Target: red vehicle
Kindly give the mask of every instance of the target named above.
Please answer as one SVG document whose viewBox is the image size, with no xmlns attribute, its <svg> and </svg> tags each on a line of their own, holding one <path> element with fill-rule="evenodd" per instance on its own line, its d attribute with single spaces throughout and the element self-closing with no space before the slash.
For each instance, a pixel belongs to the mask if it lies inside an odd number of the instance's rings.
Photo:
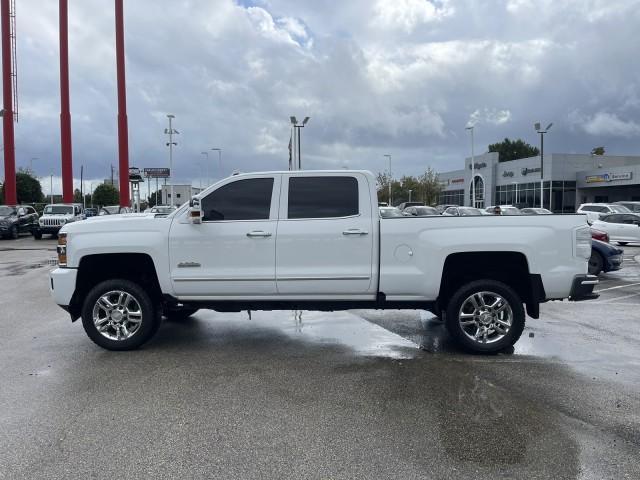
<svg viewBox="0 0 640 480">
<path fill-rule="evenodd" d="M 608 233 L 605 232 L 594 228 L 591 228 L 591 233 L 592 239 L 599 240 L 603 242 L 609 243 L 609 237 Z"/>
</svg>

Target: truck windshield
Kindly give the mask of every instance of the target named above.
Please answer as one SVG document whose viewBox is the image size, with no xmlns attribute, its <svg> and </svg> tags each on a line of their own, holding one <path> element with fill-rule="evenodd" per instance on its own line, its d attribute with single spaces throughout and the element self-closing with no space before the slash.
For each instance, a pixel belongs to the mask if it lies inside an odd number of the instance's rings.
<svg viewBox="0 0 640 480">
<path fill-rule="evenodd" d="M 50 205 L 44 208 L 44 214 L 58 215 L 71 214 L 73 213 L 73 207 L 69 206 L 54 205 Z"/>
</svg>

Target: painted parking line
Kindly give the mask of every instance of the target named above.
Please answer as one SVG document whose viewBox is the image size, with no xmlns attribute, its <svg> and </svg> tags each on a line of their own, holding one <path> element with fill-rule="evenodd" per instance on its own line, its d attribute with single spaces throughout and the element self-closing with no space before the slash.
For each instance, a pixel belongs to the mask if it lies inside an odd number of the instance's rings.
<svg viewBox="0 0 640 480">
<path fill-rule="evenodd" d="M 627 284 L 611 287 L 607 288 L 598 290 L 594 290 L 594 293 L 600 293 L 606 291 L 623 288 L 629 287 L 636 286 L 640 285 L 640 281 L 636 283 Z"/>
<path fill-rule="evenodd" d="M 603 304 L 607 304 L 615 302 L 618 300 L 628 299 L 633 297 L 640 296 L 640 292 L 636 293 L 635 293 L 612 298 L 600 301 L 595 302 L 593 303 Z"/>
</svg>

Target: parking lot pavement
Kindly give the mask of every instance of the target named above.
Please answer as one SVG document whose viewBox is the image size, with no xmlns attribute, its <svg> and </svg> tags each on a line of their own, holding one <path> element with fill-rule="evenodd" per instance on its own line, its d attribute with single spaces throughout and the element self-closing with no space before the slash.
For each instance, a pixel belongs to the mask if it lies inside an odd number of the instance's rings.
<svg viewBox="0 0 640 480">
<path fill-rule="evenodd" d="M 156 338 L 140 351 L 116 353 L 104 351 L 87 340 L 80 324 L 74 322 L 49 299 L 46 275 L 56 242 L 25 239 L 0 245 L 0 479 L 71 478 L 525 478 L 640 478 L 638 455 L 640 447 L 640 337 L 638 333 L 640 294 L 640 266 L 627 258 L 624 270 L 602 276 L 600 300 L 580 303 L 552 302 L 542 306 L 541 320 L 531 320 L 515 350 L 491 357 L 460 354 L 450 343 L 441 323 L 423 312 L 263 312 L 228 314 L 204 311 L 184 322 L 164 322 Z M 625 248 L 629 257 L 640 249 Z"/>
</svg>

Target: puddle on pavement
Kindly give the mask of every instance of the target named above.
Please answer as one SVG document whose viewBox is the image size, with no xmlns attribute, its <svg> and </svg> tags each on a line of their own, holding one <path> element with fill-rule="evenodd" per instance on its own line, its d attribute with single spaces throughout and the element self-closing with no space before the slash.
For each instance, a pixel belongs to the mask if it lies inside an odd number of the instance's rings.
<svg viewBox="0 0 640 480">
<path fill-rule="evenodd" d="M 343 346 L 352 350 L 357 354 L 362 356 L 390 358 L 395 359 L 411 359 L 420 353 L 419 345 L 399 335 L 377 325 L 373 324 L 358 316 L 348 312 L 285 311 L 265 311 L 251 312 L 251 321 L 246 312 L 231 314 L 219 314 L 208 311 L 201 311 L 194 316 L 198 317 L 212 315 L 224 315 L 227 319 L 232 315 L 237 318 L 242 318 L 255 323 L 256 328 L 267 328 L 279 330 L 290 338 L 314 344 L 333 345 Z"/>
<path fill-rule="evenodd" d="M 25 274 L 26 272 L 44 267 L 49 267 L 57 265 L 57 259 L 45 259 L 34 262 L 23 262 L 19 261 L 11 262 L 4 262 L 0 263 L 0 274 L 7 276 L 19 276 Z"/>
</svg>

